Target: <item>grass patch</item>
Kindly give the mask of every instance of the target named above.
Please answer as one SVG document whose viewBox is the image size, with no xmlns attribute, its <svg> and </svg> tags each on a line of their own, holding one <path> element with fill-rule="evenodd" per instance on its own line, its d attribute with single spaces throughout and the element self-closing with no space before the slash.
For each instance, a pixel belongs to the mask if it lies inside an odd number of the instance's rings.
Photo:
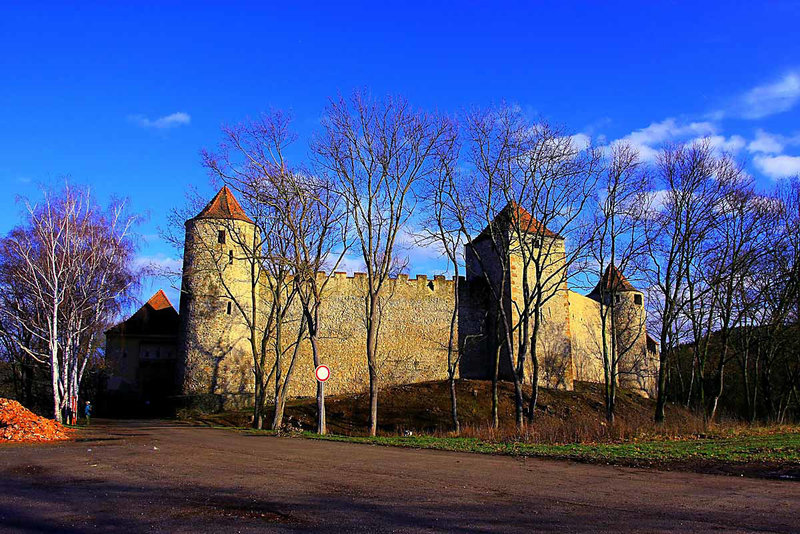
<svg viewBox="0 0 800 534">
<path fill-rule="evenodd" d="M 425 449 L 567 459 L 586 461 L 615 463 L 646 462 L 678 462 L 698 460 L 729 463 L 751 463 L 756 462 L 785 465 L 800 465 L 800 432 L 758 435 L 742 435 L 726 438 L 714 438 L 666 441 L 651 441 L 611 444 L 607 443 L 589 444 L 547 444 L 512 442 L 491 442 L 475 438 L 420 436 L 381 436 L 375 437 L 303 434 L 304 437 L 323 440 Z"/>
<path fill-rule="evenodd" d="M 459 413 L 462 431 L 458 437 L 451 432 L 448 385 L 446 381 L 401 385 L 382 390 L 380 400 L 378 437 L 366 437 L 369 411 L 368 394 L 327 397 L 326 402 L 329 436 L 319 436 L 309 431 L 315 427 L 316 407 L 314 399 L 294 399 L 287 405 L 282 433 L 314 439 L 424 449 L 562 459 L 587 462 L 758 476 L 774 476 L 800 480 L 800 426 L 772 426 L 756 427 L 734 421 L 709 425 L 699 416 L 681 406 L 668 405 L 666 423 L 658 425 L 653 422 L 654 401 L 623 391 L 619 393 L 617 418 L 613 426 L 605 423 L 602 386 L 577 382 L 574 391 L 540 389 L 536 421 L 520 431 L 514 424 L 513 384 L 500 383 L 500 428 L 492 428 L 488 419 L 491 407 L 490 382 L 459 379 Z M 206 425 L 237 428 L 246 434 L 269 435 L 276 432 L 250 430 L 250 411 L 234 411 L 204 416 L 194 420 Z M 414 436 L 404 437 L 409 430 Z"/>
</svg>

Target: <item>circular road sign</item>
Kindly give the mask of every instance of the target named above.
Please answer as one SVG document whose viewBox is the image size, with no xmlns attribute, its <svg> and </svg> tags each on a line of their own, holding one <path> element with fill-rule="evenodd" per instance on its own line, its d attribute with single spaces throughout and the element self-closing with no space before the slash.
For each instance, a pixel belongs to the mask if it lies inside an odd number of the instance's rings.
<svg viewBox="0 0 800 534">
<path fill-rule="evenodd" d="M 330 376 L 330 371 L 328 367 L 324 365 L 321 365 L 316 368 L 315 373 L 316 378 L 319 382 L 323 382 L 327 381 Z"/>
</svg>

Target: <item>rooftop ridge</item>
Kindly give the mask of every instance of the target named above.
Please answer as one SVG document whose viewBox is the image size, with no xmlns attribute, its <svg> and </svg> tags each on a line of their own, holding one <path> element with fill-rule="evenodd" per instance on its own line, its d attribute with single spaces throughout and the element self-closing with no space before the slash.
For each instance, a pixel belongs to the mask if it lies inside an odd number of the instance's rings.
<svg viewBox="0 0 800 534">
<path fill-rule="evenodd" d="M 510 227 L 514 224 L 519 224 L 519 230 L 526 234 L 539 235 L 546 237 L 557 238 L 562 237 L 550 230 L 524 208 L 511 199 L 497 214 L 487 226 L 480 233 L 477 238 L 485 237 L 489 235 L 491 226 L 496 223 L 500 223 L 504 226 L 508 225 Z"/>
<path fill-rule="evenodd" d="M 223 219 L 240 220 L 251 223 L 253 222 L 247 215 L 226 184 L 219 191 L 204 208 L 194 219 Z"/>
<path fill-rule="evenodd" d="M 168 308 L 174 308 L 169 299 L 162 289 L 160 289 L 144 304 L 149 306 L 156 310 L 160 310 Z"/>
<path fill-rule="evenodd" d="M 625 292 L 638 291 L 619 270 L 615 265 L 609 264 L 595 287 L 587 296 L 599 296 L 603 292 Z"/>
</svg>

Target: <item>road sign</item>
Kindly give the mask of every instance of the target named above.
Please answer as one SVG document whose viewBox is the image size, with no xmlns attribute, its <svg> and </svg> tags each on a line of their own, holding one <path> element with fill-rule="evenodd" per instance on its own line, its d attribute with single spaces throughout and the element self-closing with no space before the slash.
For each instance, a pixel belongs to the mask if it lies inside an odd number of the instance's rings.
<svg viewBox="0 0 800 534">
<path fill-rule="evenodd" d="M 321 365 L 316 368 L 315 373 L 316 378 L 319 382 L 323 382 L 327 381 L 330 376 L 330 371 L 328 367 L 324 365 Z"/>
</svg>

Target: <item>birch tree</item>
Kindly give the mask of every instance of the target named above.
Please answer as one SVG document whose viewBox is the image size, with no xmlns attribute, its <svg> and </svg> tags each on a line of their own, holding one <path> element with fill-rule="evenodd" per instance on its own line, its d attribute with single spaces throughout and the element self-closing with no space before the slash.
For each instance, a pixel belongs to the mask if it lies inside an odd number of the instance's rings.
<svg viewBox="0 0 800 534">
<path fill-rule="evenodd" d="M 127 213 L 124 201 L 112 201 L 107 208 L 100 207 L 91 196 L 89 190 L 66 185 L 60 192 L 45 191 L 41 203 L 25 203 L 25 223 L 11 231 L 2 244 L 5 266 L 13 275 L 17 285 L 30 299 L 33 313 L 27 313 L 20 306 L 2 309 L 5 325 L 13 327 L 19 334 L 7 329 L 6 334 L 12 335 L 18 347 L 38 362 L 46 364 L 50 368 L 54 415 L 57 420 L 75 423 L 81 381 L 87 365 L 99 346 L 104 331 L 113 317 L 130 299 L 140 274 L 133 266 L 135 247 L 132 230 L 137 218 Z"/>
</svg>

